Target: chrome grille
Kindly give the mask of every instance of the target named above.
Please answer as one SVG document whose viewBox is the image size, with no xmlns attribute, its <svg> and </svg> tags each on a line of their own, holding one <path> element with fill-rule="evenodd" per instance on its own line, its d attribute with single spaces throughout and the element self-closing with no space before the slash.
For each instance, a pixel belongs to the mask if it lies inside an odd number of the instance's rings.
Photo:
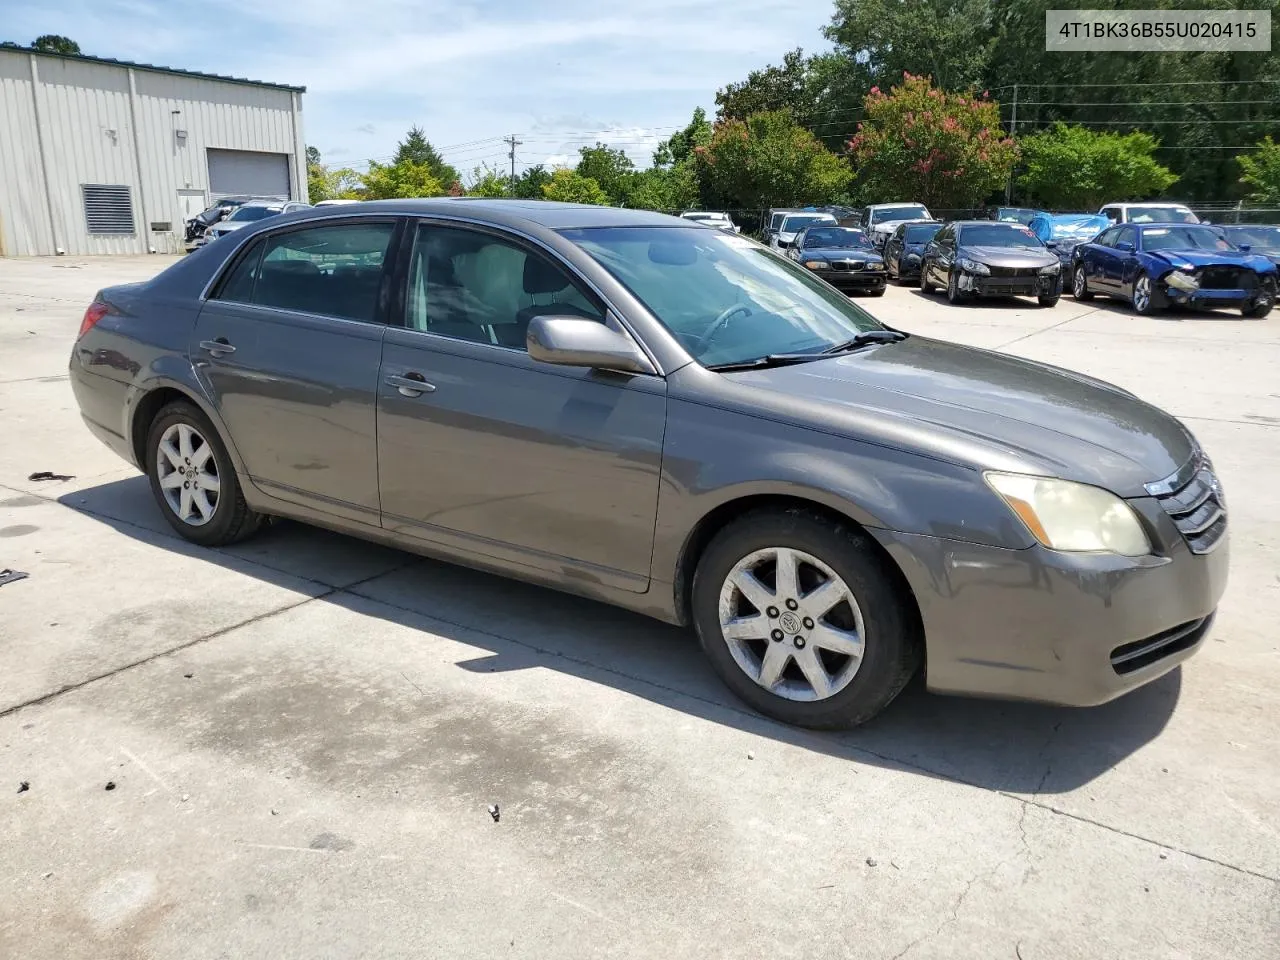
<svg viewBox="0 0 1280 960">
<path fill-rule="evenodd" d="M 862 260 L 844 260 L 840 261 L 830 261 L 831 269 L 845 271 L 862 271 L 866 266 L 866 262 Z"/>
<path fill-rule="evenodd" d="M 1187 467 L 1165 480 L 1148 486 L 1148 490 L 1153 494 L 1179 530 L 1192 553 L 1206 554 L 1216 547 L 1226 533 L 1227 515 L 1225 501 L 1220 484 L 1210 462 L 1202 455 L 1198 455 Z"/>
</svg>

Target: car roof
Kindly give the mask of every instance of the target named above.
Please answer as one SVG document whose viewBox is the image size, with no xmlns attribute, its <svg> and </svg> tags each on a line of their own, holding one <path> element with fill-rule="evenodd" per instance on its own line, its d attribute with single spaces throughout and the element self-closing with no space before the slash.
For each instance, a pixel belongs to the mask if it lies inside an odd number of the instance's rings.
<svg viewBox="0 0 1280 960">
<path fill-rule="evenodd" d="M 870 209 L 904 208 L 905 207 L 922 207 L 926 205 L 922 202 L 910 201 L 904 201 L 902 202 L 897 202 L 873 204 L 868 205 Z"/>
<path fill-rule="evenodd" d="M 983 219 L 954 220 L 950 225 L 957 226 L 968 226 L 973 225 L 1005 227 L 1005 228 L 1026 230 L 1028 225 L 1015 221 L 1007 221 Z"/>
<path fill-rule="evenodd" d="M 640 210 L 536 200 L 454 197 L 378 200 L 363 201 L 360 205 L 360 215 L 387 214 L 413 216 L 436 215 L 473 218 L 507 226 L 534 225 L 553 230 L 596 227 L 659 226 L 679 226 L 692 229 L 682 218 Z M 351 216 L 351 209 L 347 204 L 322 208 L 312 208 L 307 212 L 318 217 Z"/>
</svg>

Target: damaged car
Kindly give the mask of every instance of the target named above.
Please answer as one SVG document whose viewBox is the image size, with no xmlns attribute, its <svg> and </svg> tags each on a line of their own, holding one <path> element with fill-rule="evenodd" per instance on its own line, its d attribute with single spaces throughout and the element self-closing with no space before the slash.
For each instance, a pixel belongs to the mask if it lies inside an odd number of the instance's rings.
<svg viewBox="0 0 1280 960">
<path fill-rule="evenodd" d="M 1053 248 L 1040 240 L 1029 228 L 1019 223 L 976 220 L 952 222 L 943 227 L 926 247 L 922 259 L 919 288 L 927 295 L 938 285 L 944 288 L 949 302 L 959 305 L 976 297 L 995 296 L 1036 296 L 1040 305 L 1050 307 L 1057 303 L 1061 293 L 1061 263 Z"/>
<path fill-rule="evenodd" d="M 1236 247 L 1217 226 L 1177 223 L 1143 224 L 1130 223 L 1111 227 L 1091 242 L 1079 245 L 1074 254 L 1071 273 L 1072 296 L 1083 302 L 1098 294 L 1129 300 L 1137 314 L 1146 315 L 1174 304 L 1202 309 L 1236 308 L 1246 317 L 1261 318 L 1270 313 L 1277 291 L 1277 266 L 1269 258 Z"/>
</svg>

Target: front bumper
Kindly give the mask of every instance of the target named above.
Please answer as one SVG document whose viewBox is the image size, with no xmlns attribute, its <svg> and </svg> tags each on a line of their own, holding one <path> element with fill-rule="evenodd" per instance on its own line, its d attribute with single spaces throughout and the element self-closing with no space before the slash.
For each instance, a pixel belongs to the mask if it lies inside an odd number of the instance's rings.
<svg viewBox="0 0 1280 960">
<path fill-rule="evenodd" d="M 819 276 L 830 284 L 843 291 L 853 290 L 857 291 L 874 290 L 884 288 L 887 282 L 887 275 L 885 271 L 869 272 L 846 272 L 829 270 L 813 271 L 815 276 Z"/>
<path fill-rule="evenodd" d="M 1164 291 L 1166 298 L 1172 303 L 1189 307 L 1206 309 L 1221 308 L 1241 308 L 1268 301 L 1270 297 L 1266 292 L 1258 290 L 1234 289 L 1200 289 L 1194 292 L 1188 292 L 1173 286 L 1166 285 Z"/>
<path fill-rule="evenodd" d="M 1054 296 L 1060 294 L 1062 272 L 1045 276 L 1013 277 L 987 276 L 961 273 L 957 281 L 960 290 L 979 296 L 999 296 L 1003 295 L 1024 296 Z"/>
<path fill-rule="evenodd" d="M 936 692 L 1038 701 L 1075 706 L 1099 705 L 1163 675 L 1199 650 L 1226 585 L 1228 570 L 1227 536 L 1209 554 L 1193 555 L 1154 499 L 1130 501 L 1157 530 L 1165 555 L 1131 559 L 1108 554 L 1064 554 L 1039 547 L 1011 550 L 946 539 L 877 530 L 870 531 L 899 565 L 916 597 L 923 621 L 926 643 L 928 688 Z"/>
</svg>

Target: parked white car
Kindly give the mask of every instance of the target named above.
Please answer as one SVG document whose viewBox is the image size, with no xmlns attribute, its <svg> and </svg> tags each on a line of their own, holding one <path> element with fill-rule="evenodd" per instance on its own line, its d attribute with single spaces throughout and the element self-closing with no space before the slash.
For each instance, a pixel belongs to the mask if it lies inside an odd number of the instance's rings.
<svg viewBox="0 0 1280 960">
<path fill-rule="evenodd" d="M 226 219 L 210 227 L 206 234 L 208 240 L 213 240 L 265 218 L 310 208 L 310 204 L 298 201 L 262 200 L 264 201 L 251 201 L 240 206 Z"/>
<path fill-rule="evenodd" d="M 680 214 L 681 218 L 726 231 L 726 232 L 741 233 L 741 228 L 734 223 L 727 213 L 719 211 L 685 211 Z"/>
<path fill-rule="evenodd" d="M 1200 223 L 1200 219 L 1192 210 L 1183 204 L 1171 203 L 1149 202 L 1145 203 L 1113 203 L 1101 207 L 1098 213 L 1107 217 L 1115 224 L 1134 223 Z"/>
<path fill-rule="evenodd" d="M 831 214 L 806 212 L 785 215 L 781 223 L 778 231 L 770 240 L 770 246 L 775 249 L 787 249 L 794 243 L 798 235 L 807 228 L 819 224 L 837 225 L 838 221 Z"/>
<path fill-rule="evenodd" d="M 881 250 L 900 222 L 911 220 L 936 220 L 924 204 L 912 202 L 896 202 L 892 203 L 873 204 L 863 208 L 860 217 L 860 225 L 871 240 L 876 249 Z"/>
</svg>

